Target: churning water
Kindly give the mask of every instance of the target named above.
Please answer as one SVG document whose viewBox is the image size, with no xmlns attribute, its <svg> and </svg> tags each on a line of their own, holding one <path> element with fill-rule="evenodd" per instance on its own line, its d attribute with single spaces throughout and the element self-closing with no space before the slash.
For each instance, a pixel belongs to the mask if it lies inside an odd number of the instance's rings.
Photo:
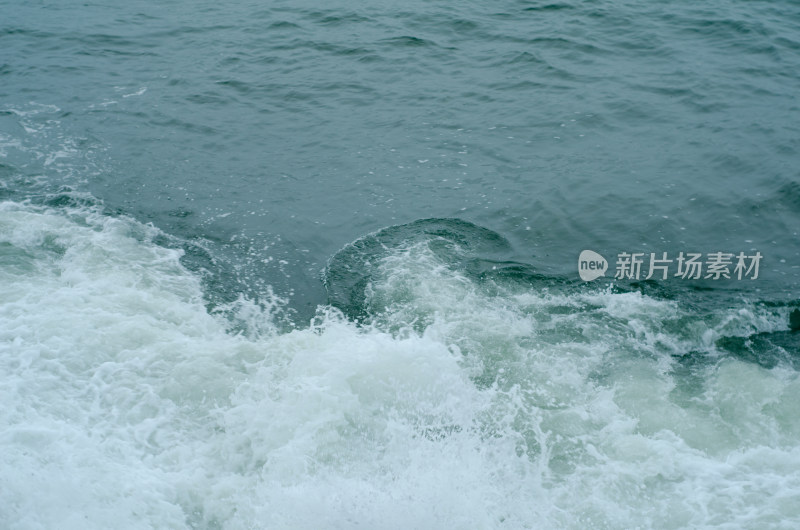
<svg viewBox="0 0 800 530">
<path fill-rule="evenodd" d="M 240 529 L 797 528 L 800 520 L 800 334 L 789 323 L 800 302 L 800 7 L 794 2 L 476 2 L 334 3 L 286 2 L 0 2 L 0 528 L 153 528 Z M 691 279 L 673 275 L 613 279 L 617 255 L 633 253 L 761 253 L 758 278 Z M 606 256 L 610 272 L 591 283 L 579 280 L 577 257 L 586 248 Z"/>
</svg>

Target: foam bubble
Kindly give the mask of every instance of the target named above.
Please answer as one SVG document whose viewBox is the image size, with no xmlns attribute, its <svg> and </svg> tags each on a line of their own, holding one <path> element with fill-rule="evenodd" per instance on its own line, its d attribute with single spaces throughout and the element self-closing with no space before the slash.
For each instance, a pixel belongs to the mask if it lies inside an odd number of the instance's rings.
<svg viewBox="0 0 800 530">
<path fill-rule="evenodd" d="M 800 522 L 800 424 L 794 411 L 800 394 L 797 372 L 784 363 L 769 369 L 719 350 L 720 336 L 779 333 L 787 310 L 747 304 L 708 315 L 637 293 L 510 286 L 494 280 L 482 281 L 442 262 L 441 255 L 423 241 L 383 255 L 366 287 L 365 303 L 376 317 L 370 324 L 355 324 L 333 308 L 321 308 L 309 327 L 286 332 L 274 325 L 276 308 L 239 301 L 225 313 L 208 314 L 199 278 L 180 265 L 180 252 L 153 244 L 158 230 L 84 206 L 53 209 L 8 202 L 0 204 L 0 401 L 0 465 L 7 471 L 0 495 L 2 527 L 340 528 L 731 527 L 781 526 Z"/>
</svg>

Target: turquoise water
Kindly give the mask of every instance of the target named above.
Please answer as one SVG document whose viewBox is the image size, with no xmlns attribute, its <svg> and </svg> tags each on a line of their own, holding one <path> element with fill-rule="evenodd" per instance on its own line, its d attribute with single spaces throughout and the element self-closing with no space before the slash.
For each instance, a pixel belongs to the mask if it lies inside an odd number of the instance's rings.
<svg viewBox="0 0 800 530">
<path fill-rule="evenodd" d="M 250 2 L 0 3 L 0 375 L 0 525 L 4 528 L 796 528 L 800 522 L 800 334 L 790 331 L 790 314 L 800 306 L 800 106 L 800 8 L 792 2 L 502 2 L 327 3 Z M 762 255 L 757 279 L 691 278 L 613 278 L 621 253 Z M 578 254 L 593 249 L 609 261 L 607 276 L 585 283 L 578 276 Z"/>
</svg>

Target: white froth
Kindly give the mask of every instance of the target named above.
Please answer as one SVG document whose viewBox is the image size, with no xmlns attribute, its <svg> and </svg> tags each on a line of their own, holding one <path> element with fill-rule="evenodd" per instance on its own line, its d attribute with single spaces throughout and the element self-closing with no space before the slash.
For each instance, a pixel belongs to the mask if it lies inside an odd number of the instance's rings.
<svg viewBox="0 0 800 530">
<path fill-rule="evenodd" d="M 728 357 L 715 360 L 712 336 L 781 329 L 778 317 L 753 306 L 722 311 L 713 318 L 683 326 L 690 314 L 678 304 L 633 293 L 589 292 L 570 294 L 489 292 L 439 263 L 422 245 L 390 256 L 370 288 L 369 304 L 384 315 L 375 326 L 360 328 L 328 308 L 308 328 L 280 334 L 258 307 L 241 302 L 242 317 L 258 332 L 231 335 L 222 316 L 207 314 L 199 280 L 181 265 L 179 252 L 152 244 L 156 229 L 83 209 L 59 212 L 8 202 L 0 204 L 0 404 L 1 527 L 8 528 L 580 528 L 791 527 L 800 524 L 800 381 L 794 371 L 782 365 L 770 370 Z M 679 363 L 693 352 L 713 359 L 681 376 Z"/>
</svg>

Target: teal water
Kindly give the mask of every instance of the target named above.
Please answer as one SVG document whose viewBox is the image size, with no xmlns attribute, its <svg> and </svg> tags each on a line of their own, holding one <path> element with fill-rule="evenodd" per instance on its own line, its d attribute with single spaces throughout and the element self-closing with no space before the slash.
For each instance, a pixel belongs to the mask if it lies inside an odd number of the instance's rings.
<svg viewBox="0 0 800 530">
<path fill-rule="evenodd" d="M 0 403 L 0 526 L 7 528 L 793 528 L 800 524 L 800 336 L 788 326 L 800 293 L 800 7 L 792 2 L 445 2 L 371 3 L 238 2 L 17 3 L 0 1 Z M 731 279 L 613 278 L 615 259 L 622 253 L 761 253 L 758 278 Z M 578 276 L 578 254 L 589 248 L 610 261 L 607 277 L 583 283 Z"/>
</svg>

